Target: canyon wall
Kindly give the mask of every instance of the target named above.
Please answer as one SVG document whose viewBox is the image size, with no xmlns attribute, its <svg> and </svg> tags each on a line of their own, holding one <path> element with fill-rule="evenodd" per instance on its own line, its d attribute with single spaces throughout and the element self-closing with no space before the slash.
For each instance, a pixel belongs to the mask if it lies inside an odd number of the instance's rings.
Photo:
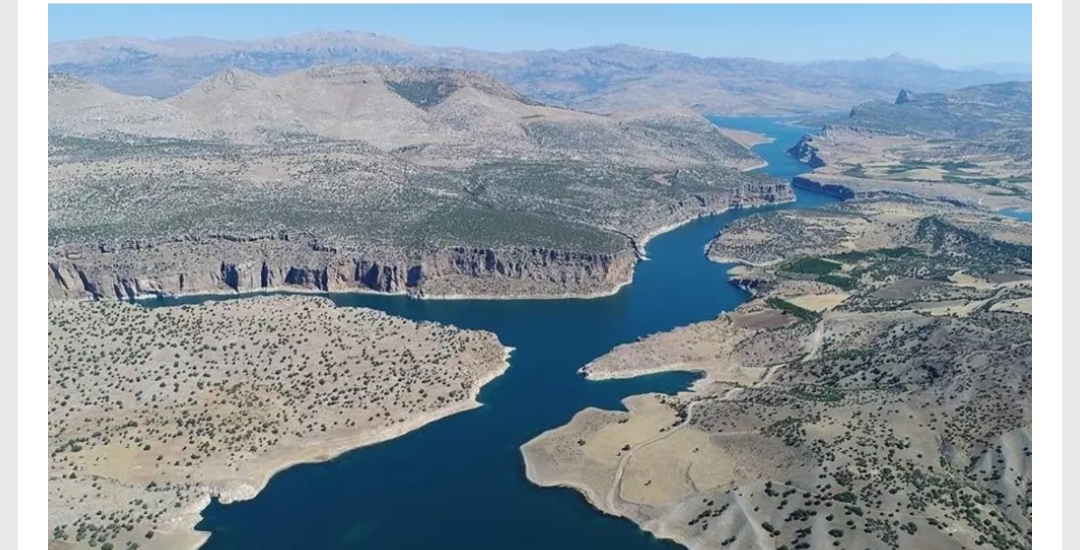
<svg viewBox="0 0 1080 550">
<path fill-rule="evenodd" d="M 799 176 L 792 178 L 791 184 L 795 187 L 834 196 L 844 200 L 854 199 L 856 195 L 852 189 L 843 185 L 834 183 L 825 183 Z"/>
<path fill-rule="evenodd" d="M 630 279 L 635 259 L 632 248 L 613 254 L 595 254 L 534 248 L 500 250 L 460 247 L 411 254 L 390 250 L 341 250 L 310 239 L 299 239 L 281 235 L 244 238 L 225 236 L 131 243 L 118 246 L 61 246 L 49 251 L 49 297 L 53 299 L 89 297 L 127 299 L 157 295 L 169 295 L 276 290 L 347 291 L 371 291 L 420 295 L 567 295 L 606 292 Z"/>
<path fill-rule="evenodd" d="M 64 244 L 49 248 L 49 299 L 111 298 L 123 300 L 150 296 L 287 290 L 321 292 L 370 291 L 428 297 L 563 297 L 600 295 L 613 292 L 631 280 L 638 253 L 638 237 L 629 232 L 620 232 L 628 239 L 624 248 L 609 252 L 561 250 L 553 247 L 522 247 L 500 248 L 457 246 L 421 251 L 356 244 L 342 248 L 309 235 L 269 234 L 251 236 L 217 235 L 95 244 Z M 791 186 L 780 181 L 743 190 L 692 194 L 690 199 L 639 217 L 627 225 L 639 225 L 638 232 L 644 234 L 697 217 L 727 210 L 795 200 Z"/>
</svg>

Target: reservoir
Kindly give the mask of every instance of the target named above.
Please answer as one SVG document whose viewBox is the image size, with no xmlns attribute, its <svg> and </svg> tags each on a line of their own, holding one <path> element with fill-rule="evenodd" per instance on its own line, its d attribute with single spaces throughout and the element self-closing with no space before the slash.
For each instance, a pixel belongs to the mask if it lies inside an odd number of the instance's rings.
<svg viewBox="0 0 1080 550">
<path fill-rule="evenodd" d="M 688 387 L 695 377 L 686 373 L 666 373 L 627 380 L 589 382 L 575 371 L 619 344 L 632 342 L 645 335 L 712 318 L 743 303 L 749 294 L 726 283 L 729 266 L 707 261 L 703 248 L 726 223 L 764 209 L 730 212 L 697 220 L 647 242 L 648 261 L 638 262 L 632 283 L 613 296 L 595 299 L 537 300 L 416 300 L 408 297 L 365 294 L 330 295 L 340 307 L 364 306 L 415 320 L 433 321 L 495 332 L 502 343 L 515 348 L 507 372 L 484 387 L 479 396 L 482 407 L 440 420 L 396 439 L 351 451 L 329 462 L 294 466 L 276 475 L 255 499 L 224 505 L 212 501 L 197 528 L 211 533 L 206 550 L 456 549 L 483 550 L 534 549 L 539 550 L 602 549 L 639 550 L 682 547 L 656 539 L 628 520 L 607 516 L 592 508 L 576 490 L 535 487 L 526 480 L 519 446 L 542 432 L 561 425 L 583 408 L 623 409 L 620 400 L 631 395 L 652 392 L 674 393 Z M 780 118 L 709 118 L 720 126 L 766 134 L 776 140 L 753 149 L 769 163 L 762 171 L 786 180 L 808 169 L 783 153 L 809 129 L 787 125 Z M 807 208 L 836 201 L 830 197 L 796 189 L 797 202 L 767 209 Z M 235 297 L 162 298 L 155 303 L 166 306 Z"/>
</svg>

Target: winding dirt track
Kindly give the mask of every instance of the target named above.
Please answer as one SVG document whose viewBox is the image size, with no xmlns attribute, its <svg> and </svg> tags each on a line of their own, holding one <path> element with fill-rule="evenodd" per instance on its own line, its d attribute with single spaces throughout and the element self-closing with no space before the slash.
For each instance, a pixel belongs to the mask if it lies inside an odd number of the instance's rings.
<svg viewBox="0 0 1080 550">
<path fill-rule="evenodd" d="M 682 423 L 634 447 L 623 455 L 616 470 L 613 481 L 606 498 L 606 503 L 610 511 L 618 515 L 626 516 L 621 506 L 624 502 L 621 497 L 621 484 L 626 465 L 634 454 L 636 452 L 668 437 L 687 426 L 692 421 L 694 405 L 699 402 L 693 401 L 687 407 L 687 415 Z M 809 352 L 801 361 L 811 360 L 817 357 L 820 352 L 824 338 L 824 321 L 819 321 L 811 336 Z M 775 372 L 786 364 L 779 364 L 770 368 L 762 379 L 761 383 L 766 383 Z M 729 393 L 728 397 L 733 396 Z"/>
<path fill-rule="evenodd" d="M 696 401 L 690 403 L 687 408 L 687 415 L 684 421 L 677 426 L 650 439 L 640 444 L 624 454 L 616 471 L 613 482 L 607 496 L 607 504 L 610 510 L 620 515 L 625 515 L 619 506 L 624 502 L 621 498 L 621 485 L 622 479 L 626 465 L 635 452 L 654 443 L 662 440 L 685 427 L 691 422 L 694 407 L 697 403 Z"/>
</svg>

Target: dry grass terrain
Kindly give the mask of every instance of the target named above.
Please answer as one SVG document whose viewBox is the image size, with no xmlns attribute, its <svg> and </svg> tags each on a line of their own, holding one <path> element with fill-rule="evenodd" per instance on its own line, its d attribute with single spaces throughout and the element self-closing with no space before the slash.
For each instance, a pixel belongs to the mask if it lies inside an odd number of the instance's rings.
<svg viewBox="0 0 1080 550">
<path fill-rule="evenodd" d="M 972 231 L 987 238 L 1015 245 L 1031 246 L 1031 224 L 1009 218 L 993 216 L 977 210 L 957 208 L 949 204 L 905 199 L 846 202 L 818 209 L 780 212 L 774 214 L 741 218 L 726 228 L 709 246 L 707 252 L 710 258 L 719 262 L 740 262 L 752 264 L 767 264 L 801 256 L 840 254 L 850 252 L 911 246 L 935 237 L 939 231 L 961 233 Z"/>
<path fill-rule="evenodd" d="M 485 383 L 505 371 L 508 353 L 493 334 L 405 320 L 373 310 L 336 307 L 323 297 L 269 297 L 152 309 L 110 301 L 52 301 L 49 306 L 49 523 L 51 548 L 193 548 L 205 538 L 192 530 L 211 495 L 226 501 L 252 498 L 276 471 L 296 463 L 326 460 L 349 449 L 395 437 L 436 419 L 477 406 L 475 397 Z"/>
<path fill-rule="evenodd" d="M 755 299 L 716 319 L 658 334 L 619 347 L 582 368 L 591 380 L 671 370 L 698 371 L 705 375 L 688 391 L 674 396 L 644 395 L 626 399 L 628 413 L 584 409 L 568 424 L 537 437 L 522 447 L 530 480 L 543 486 L 562 485 L 579 489 L 598 509 L 633 520 L 645 529 L 694 549 L 927 548 L 1031 548 L 1031 410 L 1030 225 L 974 211 L 912 202 L 853 202 L 829 210 L 776 212 L 744 218 L 723 229 L 709 253 L 773 260 L 768 266 L 734 268 L 731 282 L 754 289 Z"/>
</svg>

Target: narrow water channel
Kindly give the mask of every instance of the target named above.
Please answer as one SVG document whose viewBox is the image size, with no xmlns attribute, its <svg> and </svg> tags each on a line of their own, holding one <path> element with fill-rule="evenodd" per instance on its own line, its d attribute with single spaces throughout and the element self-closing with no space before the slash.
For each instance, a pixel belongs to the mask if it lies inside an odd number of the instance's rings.
<svg viewBox="0 0 1080 550">
<path fill-rule="evenodd" d="M 638 263 L 632 283 L 613 296 L 599 299 L 537 300 L 415 300 L 404 297 L 356 294 L 330 296 L 341 307 L 362 306 L 413 319 L 493 331 L 504 344 L 515 347 L 509 371 L 484 387 L 478 398 L 485 406 L 435 422 L 397 439 L 352 451 L 326 463 L 298 465 L 276 475 L 254 500 L 224 505 L 212 501 L 197 529 L 212 532 L 206 550 L 367 549 L 572 550 L 681 548 L 673 543 L 656 539 L 627 520 L 604 516 L 572 490 L 539 488 L 526 481 L 519 446 L 541 432 L 567 422 L 576 412 L 590 406 L 620 410 L 623 397 L 646 392 L 674 393 L 688 387 L 694 376 L 683 373 L 661 374 L 620 381 L 588 382 L 575 371 L 620 343 L 632 342 L 641 336 L 716 317 L 746 300 L 749 295 L 725 282 L 728 266 L 707 261 L 702 250 L 723 225 L 760 210 L 735 211 L 701 219 L 649 241 L 646 252 L 651 261 Z M 788 126 L 776 118 L 710 118 L 720 126 L 765 133 L 776 140 L 754 148 L 770 164 L 761 170 L 786 180 L 807 169 L 783 153 L 808 129 Z M 798 202 L 769 209 L 804 208 L 836 201 L 830 197 L 797 190 Z M 156 305 L 174 305 L 233 297 L 161 299 Z"/>
</svg>

